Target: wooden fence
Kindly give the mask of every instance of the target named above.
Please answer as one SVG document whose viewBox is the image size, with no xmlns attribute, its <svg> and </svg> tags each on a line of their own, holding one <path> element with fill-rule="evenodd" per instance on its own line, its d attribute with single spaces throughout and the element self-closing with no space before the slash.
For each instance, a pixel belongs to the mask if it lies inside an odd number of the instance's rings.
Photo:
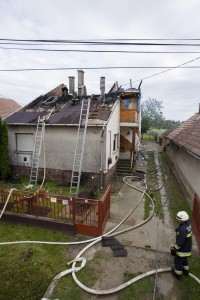
<svg viewBox="0 0 200 300">
<path fill-rule="evenodd" d="M 102 234 L 109 216 L 110 208 L 110 185 L 103 196 L 100 200 L 93 199 L 77 198 L 73 197 L 48 194 L 43 190 L 39 190 L 37 193 L 15 190 L 12 193 L 6 207 L 5 212 L 23 216 L 31 216 L 38 219 L 42 218 L 44 220 L 45 218 L 49 220 L 60 221 L 73 224 L 75 229 L 75 233 L 78 233 L 87 235 L 98 236 Z M 5 189 L 0 189 L 0 212 L 4 207 L 9 194 L 9 191 Z"/>
<path fill-rule="evenodd" d="M 193 230 L 197 241 L 197 243 L 200 251 L 200 199 L 196 193 L 194 196 L 193 208 L 192 221 Z"/>
</svg>

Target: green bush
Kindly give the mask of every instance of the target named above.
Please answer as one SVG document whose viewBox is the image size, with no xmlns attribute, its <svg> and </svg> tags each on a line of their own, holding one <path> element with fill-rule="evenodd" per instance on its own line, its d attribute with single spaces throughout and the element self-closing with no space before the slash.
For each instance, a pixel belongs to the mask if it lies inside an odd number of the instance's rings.
<svg viewBox="0 0 200 300">
<path fill-rule="evenodd" d="M 9 160 L 8 149 L 8 135 L 7 124 L 4 122 L 3 124 L 1 119 L 0 117 L 0 179 L 4 179 L 7 178 L 10 172 Z"/>
</svg>

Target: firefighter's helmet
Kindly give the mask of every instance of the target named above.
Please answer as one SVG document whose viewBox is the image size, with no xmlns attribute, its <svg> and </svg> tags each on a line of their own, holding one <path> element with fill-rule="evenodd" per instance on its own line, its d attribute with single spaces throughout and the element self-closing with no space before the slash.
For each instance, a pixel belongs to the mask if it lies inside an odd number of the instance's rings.
<svg viewBox="0 0 200 300">
<path fill-rule="evenodd" d="M 189 219 L 189 215 L 184 211 L 179 211 L 177 214 L 176 219 L 180 221 L 187 221 Z"/>
</svg>

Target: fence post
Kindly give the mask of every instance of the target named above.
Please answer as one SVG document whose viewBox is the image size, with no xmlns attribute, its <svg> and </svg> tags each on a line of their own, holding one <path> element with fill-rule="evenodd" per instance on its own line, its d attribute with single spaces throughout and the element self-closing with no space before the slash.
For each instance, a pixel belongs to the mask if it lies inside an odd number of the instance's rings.
<svg viewBox="0 0 200 300">
<path fill-rule="evenodd" d="M 102 200 L 98 201 L 98 234 L 99 236 L 102 235 Z"/>
<path fill-rule="evenodd" d="M 75 226 L 75 212 L 76 198 L 75 197 L 71 197 L 72 201 L 72 221 L 74 224 Z"/>
</svg>

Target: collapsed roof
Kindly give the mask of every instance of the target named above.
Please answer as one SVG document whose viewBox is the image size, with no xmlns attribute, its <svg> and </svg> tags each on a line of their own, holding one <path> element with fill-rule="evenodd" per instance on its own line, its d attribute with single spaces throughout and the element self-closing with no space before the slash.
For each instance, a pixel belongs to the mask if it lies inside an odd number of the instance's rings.
<svg viewBox="0 0 200 300">
<path fill-rule="evenodd" d="M 75 93 L 69 95 L 67 87 L 63 83 L 44 95 L 38 97 L 27 105 L 7 118 L 6 120 L 7 124 L 17 125 L 18 124 L 22 124 L 27 125 L 32 124 L 36 124 L 39 116 L 42 117 L 48 117 L 48 124 L 53 125 L 77 125 L 79 121 L 81 109 L 81 98 Z M 126 97 L 126 91 L 122 90 L 121 88 L 115 89 L 112 87 L 108 94 L 100 95 L 85 96 L 84 98 L 91 98 L 90 110 L 89 115 L 88 121 L 88 125 L 103 125 L 107 122 L 112 111 L 117 98 L 118 96 Z M 139 90 L 133 89 L 127 91 L 127 95 L 131 98 L 133 94 L 140 94 Z"/>
</svg>

